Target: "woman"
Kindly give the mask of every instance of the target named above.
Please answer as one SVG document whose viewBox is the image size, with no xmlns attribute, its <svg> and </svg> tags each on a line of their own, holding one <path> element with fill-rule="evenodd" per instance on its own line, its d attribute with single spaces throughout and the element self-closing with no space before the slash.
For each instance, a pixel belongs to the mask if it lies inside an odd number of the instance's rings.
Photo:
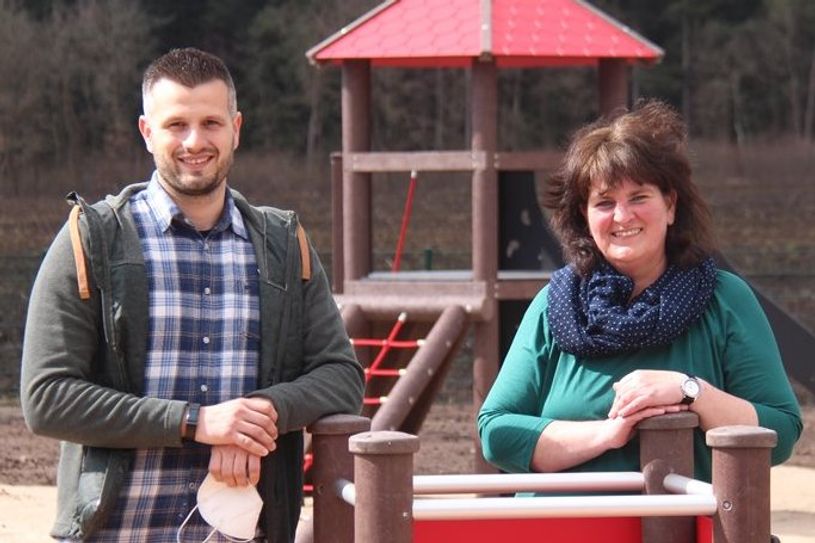
<svg viewBox="0 0 815 543">
<path fill-rule="evenodd" d="M 689 409 L 698 415 L 701 423 L 694 440 L 696 478 L 710 481 L 711 463 L 703 432 L 718 426 L 739 424 L 764 426 L 778 432 L 778 445 L 771 454 L 774 465 L 788 459 L 802 429 L 800 410 L 785 373 L 769 323 L 750 288 L 736 276 L 716 268 L 710 256 L 714 250 L 709 212 L 693 183 L 686 148 L 686 130 L 679 116 L 667 105 L 651 101 L 629 113 L 590 125 L 576 132 L 560 169 L 551 180 L 543 203 L 551 212 L 551 224 L 561 241 L 568 266 L 557 271 L 529 306 L 495 383 L 480 411 L 478 423 L 485 458 L 508 472 L 602 471 L 639 470 L 639 455 L 635 427 L 644 418 Z"/>
</svg>

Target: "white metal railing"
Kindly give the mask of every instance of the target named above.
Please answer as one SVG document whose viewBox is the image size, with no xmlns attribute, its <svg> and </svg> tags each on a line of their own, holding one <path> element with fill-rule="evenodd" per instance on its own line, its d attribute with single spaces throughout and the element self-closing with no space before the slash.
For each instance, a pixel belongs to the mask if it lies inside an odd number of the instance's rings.
<svg viewBox="0 0 815 543">
<path fill-rule="evenodd" d="M 717 507 L 715 496 L 687 495 L 625 495 L 623 496 L 577 496 L 555 497 L 497 498 L 431 499 L 413 500 L 413 517 L 418 520 L 489 519 L 608 517 L 690 516 L 715 514 Z"/>
<path fill-rule="evenodd" d="M 668 474 L 665 478 L 663 484 L 666 490 L 675 494 L 702 495 L 713 495 L 713 489 L 712 485 L 704 482 L 676 474 Z"/>
<path fill-rule="evenodd" d="M 352 506 L 354 506 L 356 501 L 356 492 L 354 483 L 344 479 L 340 479 L 336 481 L 336 490 L 338 495 L 347 503 Z"/>
<path fill-rule="evenodd" d="M 513 497 L 487 498 L 413 499 L 413 518 L 420 520 L 453 520 L 488 519 L 610 517 L 689 516 L 716 514 L 717 501 L 709 484 L 676 474 L 668 474 L 664 481 L 665 488 L 674 494 L 658 495 L 557 496 L 517 498 Z M 635 491 L 644 489 L 644 476 L 639 472 L 603 472 L 594 473 L 442 475 L 414 476 L 414 493 L 419 494 L 451 494 L 530 491 Z M 355 483 L 342 479 L 336 482 L 336 492 L 347 503 L 354 506 L 356 501 Z"/>
<path fill-rule="evenodd" d="M 640 491 L 645 487 L 644 477 L 641 472 L 597 472 L 593 473 L 545 473 L 523 474 L 475 474 L 453 475 L 419 475 L 413 477 L 414 494 L 500 493 L 513 492 L 576 492 L 599 491 Z"/>
</svg>

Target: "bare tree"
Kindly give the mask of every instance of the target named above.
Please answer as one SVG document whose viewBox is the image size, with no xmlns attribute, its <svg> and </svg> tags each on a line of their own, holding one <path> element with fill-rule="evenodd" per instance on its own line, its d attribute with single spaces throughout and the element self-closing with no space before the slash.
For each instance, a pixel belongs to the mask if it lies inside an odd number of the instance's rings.
<svg viewBox="0 0 815 543">
<path fill-rule="evenodd" d="M 0 194 L 20 195 L 25 185 L 23 173 L 26 165 L 42 146 L 41 142 L 35 141 L 38 135 L 35 128 L 38 108 L 36 62 L 30 57 L 38 55 L 36 25 L 25 12 L 15 3 L 4 0 L 0 0 L 0 49 L 3 53 L 0 58 Z M 20 62 L 27 57 L 30 62 Z"/>
<path fill-rule="evenodd" d="M 805 112 L 804 113 L 804 139 L 808 141 L 813 141 L 813 123 L 815 120 L 815 48 L 813 46 L 809 71 L 809 82 L 807 91 Z"/>
</svg>

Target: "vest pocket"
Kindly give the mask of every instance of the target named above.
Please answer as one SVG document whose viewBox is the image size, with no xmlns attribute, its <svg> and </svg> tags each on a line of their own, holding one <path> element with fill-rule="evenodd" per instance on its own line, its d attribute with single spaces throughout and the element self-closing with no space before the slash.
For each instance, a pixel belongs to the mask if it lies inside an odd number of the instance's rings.
<svg viewBox="0 0 815 543">
<path fill-rule="evenodd" d="M 83 454 L 81 470 L 77 486 L 76 508 L 74 517 L 77 523 L 78 535 L 83 538 L 93 533 L 103 526 L 116 502 L 126 476 L 129 470 L 130 458 L 130 451 L 123 450 L 119 451 L 95 447 L 83 447 Z"/>
</svg>

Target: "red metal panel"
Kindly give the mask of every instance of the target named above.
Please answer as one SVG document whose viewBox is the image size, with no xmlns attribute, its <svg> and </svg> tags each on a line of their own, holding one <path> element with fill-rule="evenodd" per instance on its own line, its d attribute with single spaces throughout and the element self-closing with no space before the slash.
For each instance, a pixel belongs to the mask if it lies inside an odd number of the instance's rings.
<svg viewBox="0 0 815 543">
<path fill-rule="evenodd" d="M 401 0 L 366 21 L 318 52 L 316 60 L 347 59 L 381 59 L 396 58 L 403 59 L 454 56 L 472 57 L 479 55 L 479 5 L 477 0 L 446 0 L 442 2 L 435 0 Z"/>
<path fill-rule="evenodd" d="M 696 528 L 696 537 L 698 543 L 713 543 L 713 523 L 711 517 L 697 517 Z"/>
<path fill-rule="evenodd" d="M 466 543 L 494 543 L 502 541 L 510 541 L 514 543 L 537 543 L 544 541 L 578 543 L 641 543 L 641 518 L 623 518 L 569 518 L 478 520 L 426 521 L 414 520 L 414 543 L 435 543 L 451 541 Z"/>
<path fill-rule="evenodd" d="M 659 52 L 647 42 L 636 37 L 625 27 L 591 7 L 573 0 L 500 0 L 493 3 L 493 52 L 496 57 L 543 57 L 579 59 L 614 58 L 653 59 L 660 56 Z"/>
<path fill-rule="evenodd" d="M 574 543 L 641 543 L 641 518 L 623 517 L 621 518 L 565 518 L 531 519 L 430 521 L 414 520 L 414 543 L 436 543 L 446 541 L 452 541 L 470 543 L 491 543 L 507 540 L 517 543 L 537 543 L 543 540 Z M 712 543 L 712 523 L 710 517 L 697 517 L 697 543 Z"/>
<path fill-rule="evenodd" d="M 375 65 L 414 67 L 464 66 L 469 59 L 480 57 L 486 44 L 500 67 L 558 66 L 594 64 L 598 58 L 624 58 L 629 60 L 655 61 L 663 55 L 661 50 L 623 25 L 581 0 L 493 0 L 491 6 L 491 41 L 483 44 L 480 35 L 482 19 L 481 0 L 399 0 L 374 10 L 309 52 L 317 62 L 337 62 L 354 59 L 371 59 Z"/>
</svg>

